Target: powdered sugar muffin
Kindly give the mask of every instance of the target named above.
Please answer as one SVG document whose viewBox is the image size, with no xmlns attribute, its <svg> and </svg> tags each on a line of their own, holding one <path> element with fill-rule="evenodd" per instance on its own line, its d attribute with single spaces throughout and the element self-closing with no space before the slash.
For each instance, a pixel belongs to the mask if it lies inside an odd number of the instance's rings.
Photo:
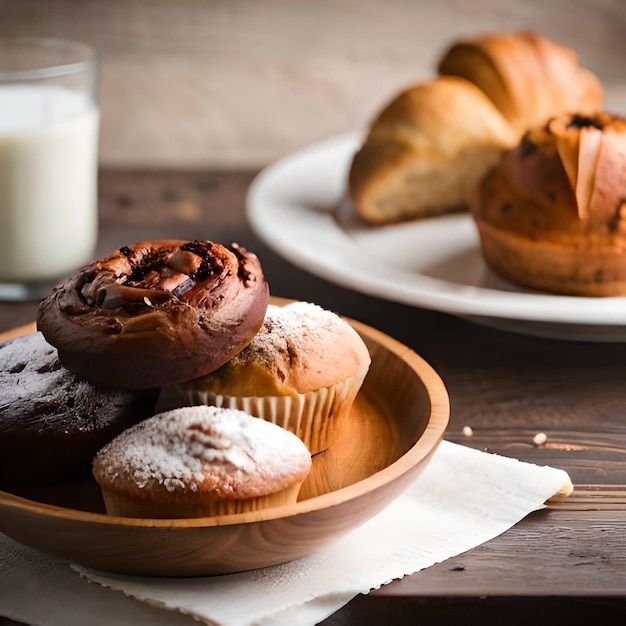
<svg viewBox="0 0 626 626">
<path fill-rule="evenodd" d="M 281 428 L 240 411 L 206 406 L 196 406 L 160 413 L 125 431 L 99 451 L 94 459 L 92 472 L 102 491 L 107 513 L 118 516 L 156 518 L 190 518 L 240 513 L 295 503 L 300 487 L 310 470 L 311 458 L 309 451 L 297 437 Z"/>
<path fill-rule="evenodd" d="M 304 302 L 294 302 L 283 306 L 269 304 L 261 330 L 242 351 L 222 367 L 207 376 L 190 380 L 163 391 L 160 403 L 178 406 L 204 404 L 237 408 L 281 426 L 299 436 L 313 454 L 331 445 L 343 419 L 349 412 L 367 373 L 371 361 L 368 349 L 358 333 L 340 316 L 315 304 Z"/>
</svg>

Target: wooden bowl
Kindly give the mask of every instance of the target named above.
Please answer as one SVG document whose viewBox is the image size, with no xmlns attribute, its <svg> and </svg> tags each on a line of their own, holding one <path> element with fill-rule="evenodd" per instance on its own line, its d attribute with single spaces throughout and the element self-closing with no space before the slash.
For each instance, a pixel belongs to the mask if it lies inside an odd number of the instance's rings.
<svg viewBox="0 0 626 626">
<path fill-rule="evenodd" d="M 449 417 L 449 398 L 442 380 L 424 360 L 407 347 L 373 328 L 351 321 L 371 351 L 372 364 L 349 421 L 339 440 L 327 450 L 314 456 L 313 468 L 303 487 L 298 504 L 257 512 L 209 518 L 165 520 L 121 518 L 105 515 L 96 482 L 47 488 L 35 498 L 0 492 L 0 531 L 26 545 L 87 567 L 127 574 L 157 576 L 193 576 L 231 573 L 280 564 L 306 555 L 358 526 L 379 512 L 401 494 L 426 466 L 442 440 Z M 30 325 L 10 334 L 14 335 L 34 330 Z"/>
</svg>

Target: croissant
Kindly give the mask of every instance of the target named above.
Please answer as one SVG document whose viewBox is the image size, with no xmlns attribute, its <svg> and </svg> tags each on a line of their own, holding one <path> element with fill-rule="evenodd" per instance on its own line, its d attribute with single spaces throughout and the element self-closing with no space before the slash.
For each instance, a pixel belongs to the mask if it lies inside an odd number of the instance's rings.
<svg viewBox="0 0 626 626">
<path fill-rule="evenodd" d="M 398 95 L 380 114 L 374 123 L 362 148 L 355 154 L 349 174 L 349 186 L 354 207 L 361 217 L 375 225 L 407 220 L 417 216 L 435 215 L 464 209 L 467 196 L 484 172 L 496 164 L 503 149 L 513 148 L 518 136 L 481 90 L 469 82 L 453 77 L 443 77 L 432 81 L 413 85 Z"/>
<path fill-rule="evenodd" d="M 440 74 L 459 76 L 475 84 L 487 95 L 520 135 L 529 129 L 542 124 L 552 117 L 564 112 L 593 113 L 600 107 L 603 99 L 602 85 L 596 75 L 581 66 L 575 51 L 532 32 L 498 33 L 454 44 L 441 59 L 438 68 Z"/>
<path fill-rule="evenodd" d="M 443 56 L 438 66 L 439 77 L 410 86 L 389 102 L 373 121 L 363 143 L 352 159 L 348 177 L 348 191 L 357 214 L 367 222 L 380 225 L 467 209 L 469 197 L 481 179 L 497 162 L 503 151 L 513 148 L 527 130 L 560 113 L 575 111 L 581 114 L 592 113 L 602 107 L 603 91 L 600 81 L 594 74 L 580 65 L 574 51 L 534 33 L 493 34 L 453 44 Z"/>
<path fill-rule="evenodd" d="M 496 272 L 518 285 L 555 293 L 583 296 L 626 295 L 626 119 L 603 111 L 593 115 L 563 114 L 526 133 L 518 147 L 505 153 L 499 163 L 482 181 L 470 201 L 470 209 L 478 230 L 485 259 Z"/>
</svg>

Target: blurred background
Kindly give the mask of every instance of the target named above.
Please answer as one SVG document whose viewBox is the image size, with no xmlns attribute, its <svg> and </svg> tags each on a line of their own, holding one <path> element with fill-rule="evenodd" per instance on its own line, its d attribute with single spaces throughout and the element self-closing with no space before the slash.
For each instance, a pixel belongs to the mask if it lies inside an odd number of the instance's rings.
<svg viewBox="0 0 626 626">
<path fill-rule="evenodd" d="M 316 0 L 6 0 L 0 0 L 0 35 L 36 35 L 78 39 L 96 46 L 101 56 L 101 104 L 100 163 L 102 167 L 147 168 L 258 168 L 299 148 L 329 136 L 364 128 L 382 105 L 407 84 L 433 76 L 439 56 L 456 38 L 497 30 L 534 29 L 576 50 L 582 63 L 598 74 L 607 92 L 605 109 L 626 114 L 626 0 Z"/>
</svg>

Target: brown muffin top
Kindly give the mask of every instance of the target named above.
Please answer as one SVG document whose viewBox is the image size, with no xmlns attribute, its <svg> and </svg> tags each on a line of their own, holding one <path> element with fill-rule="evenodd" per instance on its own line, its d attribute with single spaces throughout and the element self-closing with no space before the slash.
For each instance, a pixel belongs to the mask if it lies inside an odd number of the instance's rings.
<svg viewBox="0 0 626 626">
<path fill-rule="evenodd" d="M 183 388 L 204 390 L 228 395 L 247 396 L 292 395 L 324 388 L 360 375 L 364 377 L 370 363 L 370 357 L 367 347 L 356 331 L 340 316 L 317 305 L 306 302 L 294 302 L 283 306 L 269 305 L 261 329 L 248 345 L 236 356 L 212 374 L 184 383 Z"/>
<path fill-rule="evenodd" d="M 610 245 L 623 247 L 626 231 L 626 119 L 606 112 L 599 112 L 592 115 L 565 114 L 552 119 L 546 124 L 528 131 L 517 148 L 504 154 L 499 164 L 484 178 L 472 203 L 472 214 L 475 219 L 534 241 L 547 241 L 587 248 Z"/>
</svg>

